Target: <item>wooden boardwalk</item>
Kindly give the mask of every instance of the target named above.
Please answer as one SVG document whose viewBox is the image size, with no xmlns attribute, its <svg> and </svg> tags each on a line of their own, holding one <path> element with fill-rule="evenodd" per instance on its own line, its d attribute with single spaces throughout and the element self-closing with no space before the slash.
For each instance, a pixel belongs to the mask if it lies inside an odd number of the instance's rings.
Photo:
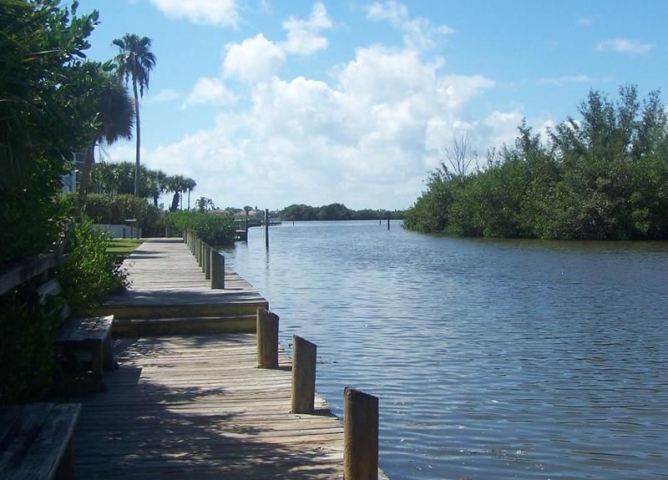
<svg viewBox="0 0 668 480">
<path fill-rule="evenodd" d="M 321 398 L 316 399 L 317 415 L 290 415 L 291 374 L 288 357 L 281 351 L 279 370 L 257 370 L 255 336 L 247 334 L 130 339 L 117 340 L 116 353 L 121 368 L 104 376 L 110 391 L 68 400 L 84 402 L 75 437 L 75 457 L 77 478 L 95 479 L 114 478 L 159 478 L 294 479 L 342 479 L 342 447 L 343 429 L 338 419 L 330 414 Z"/>
<path fill-rule="evenodd" d="M 69 396 L 62 401 L 83 403 L 80 419 L 74 434 L 76 477 L 87 479 L 199 479 L 214 478 L 258 480 L 263 479 L 319 480 L 343 478 L 343 428 L 341 423 L 326 407 L 324 400 L 316 396 L 316 415 L 291 414 L 291 364 L 284 350 L 279 353 L 280 368 L 276 370 L 257 369 L 257 351 L 255 335 L 246 333 L 209 333 L 252 325 L 254 331 L 256 307 L 269 305 L 246 281 L 226 268 L 226 290 L 212 290 L 187 247 L 178 240 L 147 240 L 126 262 L 132 284 L 130 291 L 107 302 L 101 313 L 115 313 L 114 334 L 121 333 L 129 337 L 115 340 L 115 353 L 120 369 L 105 373 L 106 392 Z M 186 335 L 162 335 L 176 331 L 199 332 Z M 387 478 L 379 471 L 379 479 Z"/>
<path fill-rule="evenodd" d="M 110 298 L 96 313 L 103 315 L 113 314 L 116 318 L 114 332 L 118 335 L 135 335 L 230 332 L 253 332 L 255 327 L 255 315 L 258 307 L 268 308 L 268 302 L 252 286 L 229 267 L 225 268 L 225 290 L 212 290 L 202 271 L 187 246 L 179 239 L 163 239 L 148 239 L 134 251 L 132 255 L 124 261 L 123 267 L 127 270 L 131 284 L 128 291 Z"/>
</svg>

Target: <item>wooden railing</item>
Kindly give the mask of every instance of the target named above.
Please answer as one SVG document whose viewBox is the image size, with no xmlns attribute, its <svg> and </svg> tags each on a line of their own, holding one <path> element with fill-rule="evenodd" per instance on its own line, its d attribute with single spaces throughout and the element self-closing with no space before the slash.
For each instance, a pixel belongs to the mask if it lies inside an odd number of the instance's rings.
<svg viewBox="0 0 668 480">
<path fill-rule="evenodd" d="M 54 253 L 47 253 L 34 256 L 22 261 L 0 267 L 0 296 L 35 278 L 64 263 L 67 259 L 69 255 L 62 255 Z"/>
<path fill-rule="evenodd" d="M 188 246 L 191 252 L 195 257 L 205 276 L 205 279 L 210 280 L 212 289 L 225 289 L 225 257 L 212 247 L 202 240 L 193 232 L 189 230 L 184 230 L 183 235 L 183 240 Z"/>
</svg>

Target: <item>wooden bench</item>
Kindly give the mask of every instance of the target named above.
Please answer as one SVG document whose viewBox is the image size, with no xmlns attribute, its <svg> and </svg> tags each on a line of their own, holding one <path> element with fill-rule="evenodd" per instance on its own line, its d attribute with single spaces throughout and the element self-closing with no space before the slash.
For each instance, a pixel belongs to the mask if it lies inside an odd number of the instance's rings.
<svg viewBox="0 0 668 480">
<path fill-rule="evenodd" d="M 106 391 L 106 386 L 103 380 L 103 370 L 113 370 L 116 366 L 113 356 L 113 342 L 111 332 L 113 320 L 113 316 L 81 318 L 68 318 L 59 330 L 55 342 L 59 348 L 62 356 L 65 374 L 73 374 L 76 381 L 90 381 L 94 390 Z"/>
<path fill-rule="evenodd" d="M 0 479 L 11 480 L 73 479 L 74 475 L 72 437 L 81 409 L 81 404 L 64 404 L 39 403 L 20 406 L 0 407 Z"/>
<path fill-rule="evenodd" d="M 79 385 L 87 383 L 91 385 L 93 390 L 107 390 L 103 380 L 103 371 L 113 369 L 117 367 L 113 357 L 113 341 L 111 333 L 114 315 L 107 316 L 82 318 L 72 317 L 68 304 L 60 304 L 56 301 L 49 302 L 50 298 L 55 298 L 60 294 L 61 290 L 58 280 L 52 279 L 39 287 L 36 292 L 40 303 L 45 309 L 49 310 L 49 303 L 53 304 L 52 308 L 57 309 L 55 313 L 63 323 L 56 334 L 55 343 L 58 348 L 64 375 L 69 380 Z"/>
</svg>

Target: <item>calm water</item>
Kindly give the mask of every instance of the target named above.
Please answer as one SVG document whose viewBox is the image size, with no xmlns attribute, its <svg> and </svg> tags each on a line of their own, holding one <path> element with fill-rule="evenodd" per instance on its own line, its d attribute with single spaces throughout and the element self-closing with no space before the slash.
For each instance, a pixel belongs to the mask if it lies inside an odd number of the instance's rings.
<svg viewBox="0 0 668 480">
<path fill-rule="evenodd" d="M 262 292 L 281 319 L 281 342 L 287 346 L 296 333 L 318 345 L 318 390 L 341 416 L 343 387 L 353 386 L 381 397 L 381 466 L 392 479 L 639 479 L 668 478 L 668 332 L 665 326 L 668 313 L 668 244 L 592 243 L 562 243 L 527 241 L 493 241 L 438 238 L 406 232 L 396 222 L 390 231 L 376 222 L 326 223 L 289 223 L 270 229 L 270 253 L 265 252 L 264 229 L 251 229 L 248 245 L 240 244 L 226 254 L 232 266 Z"/>
</svg>

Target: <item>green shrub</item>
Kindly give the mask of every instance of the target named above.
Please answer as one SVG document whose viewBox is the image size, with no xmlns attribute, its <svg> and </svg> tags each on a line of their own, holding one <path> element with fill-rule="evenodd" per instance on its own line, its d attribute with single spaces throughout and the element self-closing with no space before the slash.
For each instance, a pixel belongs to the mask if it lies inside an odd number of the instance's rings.
<svg viewBox="0 0 668 480">
<path fill-rule="evenodd" d="M 94 229 L 91 221 L 85 220 L 75 226 L 71 241 L 72 251 L 67 262 L 56 269 L 56 276 L 63 290 L 63 294 L 75 314 L 83 316 L 88 315 L 99 305 L 106 295 L 119 291 L 127 286 L 127 274 L 121 270 L 120 262 L 105 252 L 109 238 L 108 233 Z"/>
<path fill-rule="evenodd" d="M 172 235 L 180 235 L 183 231 L 187 229 L 191 230 L 199 236 L 202 240 L 211 245 L 226 245 L 234 243 L 236 228 L 235 230 L 234 218 L 228 214 L 222 214 L 200 213 L 192 211 L 186 212 L 173 212 L 168 214 L 167 221 Z"/>
<path fill-rule="evenodd" d="M 194 226 L 193 230 L 202 240 L 208 244 L 217 246 L 222 245 L 233 244 L 236 230 L 233 217 L 229 215 L 207 214 L 202 214 L 199 222 Z"/>
<path fill-rule="evenodd" d="M 131 219 L 137 220 L 137 225 L 141 228 L 143 237 L 165 236 L 165 214 L 159 208 L 149 204 L 146 200 L 127 194 L 87 194 L 85 212 L 95 223 L 106 224 L 126 224 L 126 220 Z M 62 195 L 60 201 L 71 208 L 77 205 L 77 195 L 70 193 Z"/>
</svg>

